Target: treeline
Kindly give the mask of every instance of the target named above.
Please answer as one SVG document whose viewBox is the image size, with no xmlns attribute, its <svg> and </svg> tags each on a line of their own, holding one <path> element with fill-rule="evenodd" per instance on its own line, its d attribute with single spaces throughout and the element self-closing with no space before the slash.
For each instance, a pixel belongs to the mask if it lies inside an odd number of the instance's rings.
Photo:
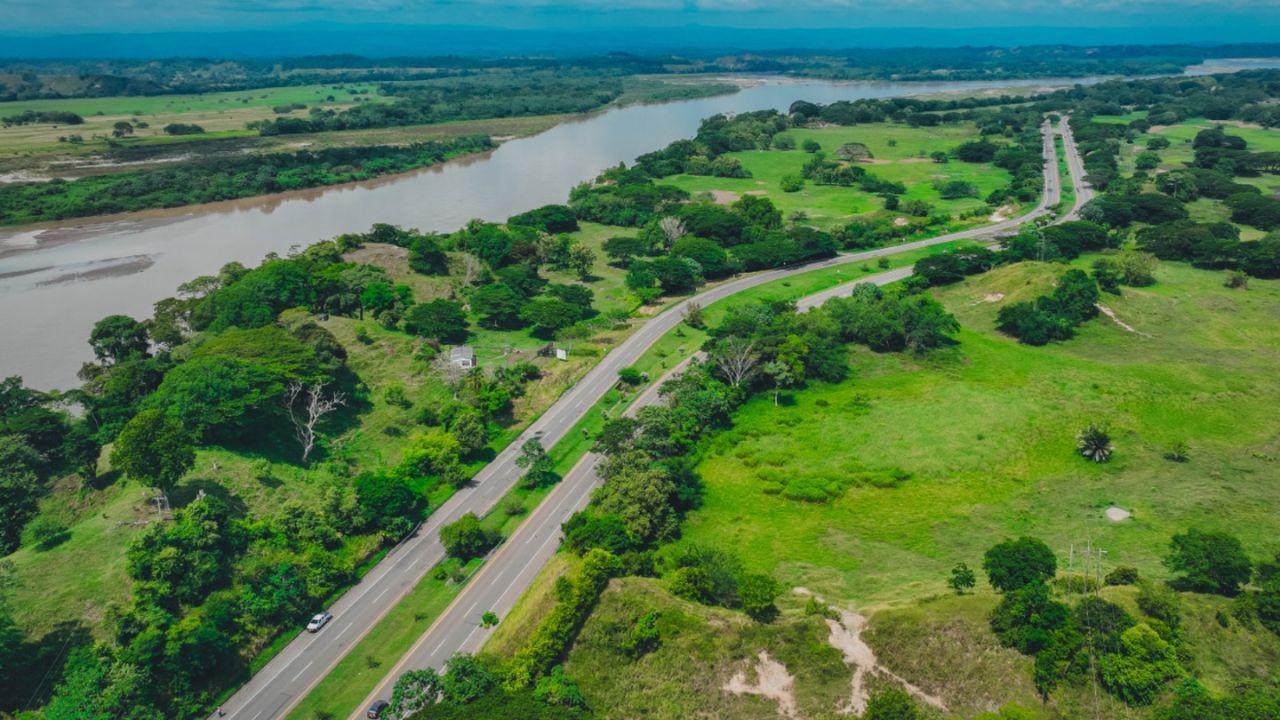
<svg viewBox="0 0 1280 720">
<path fill-rule="evenodd" d="M 2 121 L 5 128 L 30 124 L 78 125 L 84 122 L 83 118 L 76 113 L 61 111 L 35 111 L 27 110 L 20 114 L 3 117 Z"/>
<path fill-rule="evenodd" d="M 185 163 L 176 167 L 87 177 L 74 180 L 0 185 L 0 224 L 26 223 L 219 201 L 368 179 L 432 165 L 456 156 L 486 151 L 496 146 L 488 136 L 478 135 L 434 141 L 401 146 L 378 146 L 322 149 Z"/>
<path fill-rule="evenodd" d="M 1211 58 L 1270 57 L 1280 54 L 1275 44 L 1237 44 L 1205 47 L 1184 45 L 1074 47 L 1062 45 L 942 48 L 865 48 L 842 50 L 793 50 L 727 54 L 692 51 L 677 55 L 641 55 L 622 53 L 572 58 L 511 56 L 505 49 L 489 58 L 450 56 L 371 58 L 348 54 L 260 59 L 230 59 L 0 60 L 0 68 L 13 77 L 0 86 L 0 100 L 14 100 L 219 92 L 292 85 L 402 81 L 518 70 L 632 75 L 670 73 L 781 73 L 828 78 L 920 81 L 1005 79 L 1035 77 L 1177 74 L 1185 67 Z"/>
<path fill-rule="evenodd" d="M 1049 94 L 1037 107 L 1046 111 L 1071 111 L 1073 116 L 1122 115 L 1134 110 L 1147 112 L 1147 116 L 1129 124 L 1136 134 L 1156 125 L 1171 125 L 1187 119 L 1202 117 L 1214 120 L 1238 119 L 1270 127 L 1280 126 L 1280 109 L 1271 100 L 1276 94 L 1280 70 L 1249 70 L 1240 72 L 1191 78 L 1183 77 L 1112 81 L 1090 85 L 1081 85 Z"/>
<path fill-rule="evenodd" d="M 314 107 L 307 118 L 284 117 L 250 123 L 249 127 L 265 135 L 277 135 L 427 124 L 455 120 L 466 120 L 584 112 L 601 107 L 619 98 L 624 92 L 623 79 L 609 75 L 570 75 L 554 72 L 520 72 L 516 73 L 492 73 L 403 84 L 388 84 L 381 87 L 381 94 L 395 98 L 394 102 L 363 103 L 347 110 L 337 111 Z"/>
</svg>

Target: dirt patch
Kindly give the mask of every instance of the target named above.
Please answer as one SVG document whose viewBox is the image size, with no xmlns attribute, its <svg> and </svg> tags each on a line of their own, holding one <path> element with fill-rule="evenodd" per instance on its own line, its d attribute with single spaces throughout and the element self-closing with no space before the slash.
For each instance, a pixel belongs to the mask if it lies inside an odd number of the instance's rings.
<svg viewBox="0 0 1280 720">
<path fill-rule="evenodd" d="M 996 292 L 994 293 L 990 293 L 983 296 L 982 301 L 988 303 L 999 302 L 1004 299 L 1005 296 L 1004 293 Z"/>
<path fill-rule="evenodd" d="M 875 165 L 886 165 L 893 164 L 894 161 L 885 159 L 873 158 L 863 158 L 859 159 L 855 159 L 854 164 Z"/>
<path fill-rule="evenodd" d="M 1008 219 L 1013 215 L 1015 208 L 1010 205 L 1002 205 L 995 210 L 989 217 L 989 221 L 994 222 L 1001 222 Z"/>
<path fill-rule="evenodd" d="M 931 158 L 915 157 L 906 158 L 896 161 L 900 164 L 921 164 L 934 162 Z"/>
<path fill-rule="evenodd" d="M 729 205 L 739 199 L 739 194 L 731 191 L 718 190 L 710 190 L 714 203 L 720 205 Z"/>
<path fill-rule="evenodd" d="M 905 217 L 896 217 L 893 222 L 894 226 L 901 227 L 905 226 L 909 224 L 909 220 Z"/>
<path fill-rule="evenodd" d="M 1108 508 L 1105 512 L 1108 519 L 1114 522 L 1121 522 L 1132 517 L 1132 513 L 1116 506 L 1113 506 Z"/>
<path fill-rule="evenodd" d="M 870 696 L 865 682 L 871 674 L 879 674 L 899 684 L 910 694 L 922 701 L 946 713 L 948 709 L 942 699 L 927 693 L 879 664 L 872 649 L 861 637 L 867 625 L 867 618 L 859 614 L 836 608 L 839 619 L 826 619 L 829 629 L 828 643 L 842 653 L 845 661 L 853 670 L 850 701 L 839 709 L 839 713 L 859 715 L 865 713 Z"/>
<path fill-rule="evenodd" d="M 785 718 L 798 718 L 798 712 L 794 694 L 794 679 L 784 665 L 770 657 L 768 653 L 762 650 L 757 654 L 757 661 L 754 667 L 757 682 L 749 683 L 747 679 L 747 672 L 741 670 L 735 673 L 723 687 L 725 691 L 738 695 L 750 694 L 762 696 L 776 701 L 778 705 L 778 714 Z"/>
</svg>

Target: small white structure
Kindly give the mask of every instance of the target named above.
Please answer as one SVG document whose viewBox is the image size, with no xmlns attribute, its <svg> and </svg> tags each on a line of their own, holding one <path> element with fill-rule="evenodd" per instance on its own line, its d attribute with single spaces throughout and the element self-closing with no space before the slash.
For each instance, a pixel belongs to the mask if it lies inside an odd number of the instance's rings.
<svg viewBox="0 0 1280 720">
<path fill-rule="evenodd" d="M 468 369 L 476 367 L 476 357 L 474 349 L 470 346 L 465 345 L 452 348 L 449 355 L 450 362 L 459 367 Z"/>
<path fill-rule="evenodd" d="M 568 357 L 568 351 L 563 348 L 555 348 L 555 356 L 557 360 L 563 361 L 567 361 Z"/>
</svg>

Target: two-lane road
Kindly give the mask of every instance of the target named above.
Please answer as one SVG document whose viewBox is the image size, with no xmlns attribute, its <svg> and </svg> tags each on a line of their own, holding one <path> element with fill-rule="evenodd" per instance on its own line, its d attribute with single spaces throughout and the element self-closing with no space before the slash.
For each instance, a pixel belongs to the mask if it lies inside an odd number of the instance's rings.
<svg viewBox="0 0 1280 720">
<path fill-rule="evenodd" d="M 225 703 L 226 716 L 235 720 L 270 720 L 283 716 L 332 669 L 445 554 L 437 536 L 440 527 L 470 511 L 483 516 L 515 483 L 521 473 L 514 462 L 524 441 L 538 436 L 547 448 L 560 441 L 617 380 L 618 371 L 635 363 L 651 345 L 682 321 L 684 311 L 692 302 L 704 306 L 744 290 L 821 267 L 857 263 L 918 248 L 964 239 L 980 239 L 1011 232 L 1021 224 L 1047 213 L 1047 207 L 1057 202 L 1057 166 L 1050 129 L 1046 124 L 1046 192 L 1040 203 L 1028 214 L 991 225 L 895 246 L 842 256 L 801 266 L 774 270 L 734 279 L 687 299 L 652 318 L 608 354 L 475 477 L 473 483 L 450 498 L 414 534 L 399 545 L 355 586 L 329 608 L 335 619 L 319 633 L 300 635 Z M 478 614 L 490 609 L 502 615 L 517 599 L 558 545 L 559 524 L 587 502 L 594 472 L 584 484 L 572 483 L 573 472 L 548 496 L 476 576 L 394 672 L 404 667 L 437 666 L 457 650 L 477 648 L 488 633 L 478 628 Z M 498 597 L 478 596 L 493 586 L 501 589 Z M 455 623 L 457 608 L 463 608 L 465 619 Z M 333 712 L 346 712 L 348 708 L 332 708 Z"/>
</svg>

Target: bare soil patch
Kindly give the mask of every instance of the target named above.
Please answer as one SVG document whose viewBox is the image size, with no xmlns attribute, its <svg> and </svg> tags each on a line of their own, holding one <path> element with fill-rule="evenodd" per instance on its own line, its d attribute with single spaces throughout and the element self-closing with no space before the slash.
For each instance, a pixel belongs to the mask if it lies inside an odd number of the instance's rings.
<svg viewBox="0 0 1280 720">
<path fill-rule="evenodd" d="M 798 712 L 794 694 L 794 679 L 783 664 L 773 659 L 767 652 L 762 650 L 758 654 L 754 670 L 757 680 L 751 684 L 747 679 L 747 671 L 741 670 L 735 673 L 723 687 L 725 691 L 738 695 L 749 694 L 762 696 L 777 701 L 779 716 L 786 718 L 798 718 Z"/>
</svg>

